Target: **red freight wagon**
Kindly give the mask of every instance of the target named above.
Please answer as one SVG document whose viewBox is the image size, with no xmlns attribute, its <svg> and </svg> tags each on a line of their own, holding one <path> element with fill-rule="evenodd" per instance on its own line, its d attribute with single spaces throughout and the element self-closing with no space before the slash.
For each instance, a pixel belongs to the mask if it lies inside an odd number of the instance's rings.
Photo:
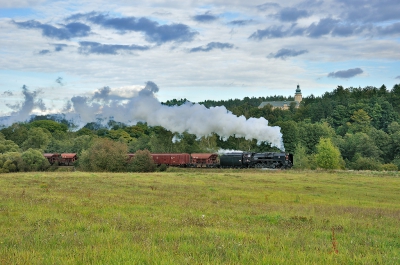
<svg viewBox="0 0 400 265">
<path fill-rule="evenodd" d="M 218 163 L 218 154 L 212 153 L 194 153 L 192 154 L 191 155 L 191 162 L 192 166 L 197 167 L 215 167 Z"/>
<path fill-rule="evenodd" d="M 159 165 L 164 164 L 172 166 L 185 166 L 190 163 L 190 155 L 187 153 L 165 153 L 163 154 L 150 154 L 153 158 L 155 164 Z"/>
<path fill-rule="evenodd" d="M 57 153 L 44 153 L 43 156 L 48 160 L 50 164 L 54 164 L 57 160 L 58 163 L 59 159 L 59 156 L 61 156 Z"/>
<path fill-rule="evenodd" d="M 77 159 L 77 154 L 75 153 L 62 153 L 61 155 L 61 159 L 60 164 L 69 165 L 73 165 L 73 161 L 74 163 Z"/>
</svg>

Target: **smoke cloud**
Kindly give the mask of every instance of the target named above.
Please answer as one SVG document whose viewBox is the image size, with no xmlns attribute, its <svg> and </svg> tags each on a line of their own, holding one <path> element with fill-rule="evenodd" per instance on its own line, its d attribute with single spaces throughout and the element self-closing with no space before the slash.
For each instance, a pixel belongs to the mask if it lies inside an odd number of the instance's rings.
<svg viewBox="0 0 400 265">
<path fill-rule="evenodd" d="M 92 98 L 79 96 L 71 99 L 75 112 L 79 114 L 82 119 L 85 123 L 95 121 L 99 119 L 106 119 L 111 117 L 116 121 L 128 124 L 134 124 L 139 121 L 144 121 L 150 126 L 161 126 L 174 133 L 181 133 L 186 132 L 194 134 L 198 137 L 208 136 L 215 132 L 224 139 L 228 139 L 230 136 L 243 137 L 248 140 L 255 139 L 260 142 L 268 142 L 273 146 L 277 147 L 283 150 L 282 135 L 280 131 L 280 127 L 272 127 L 268 125 L 268 121 L 263 118 L 253 118 L 247 119 L 243 116 L 238 117 L 222 106 L 207 108 L 205 106 L 188 102 L 180 106 L 167 106 L 160 103 L 154 94 L 159 91 L 158 87 L 153 81 L 148 81 L 143 89 L 139 91 L 129 98 L 118 97 L 112 94 L 111 89 L 107 87 L 103 88 L 96 92 Z"/>
<path fill-rule="evenodd" d="M 256 139 L 259 143 L 266 142 L 284 151 L 280 127 L 268 125 L 268 121 L 264 118 L 253 118 L 247 119 L 243 116 L 238 117 L 222 106 L 207 108 L 203 105 L 188 102 L 179 106 L 169 106 L 161 104 L 154 94 L 159 91 L 159 87 L 152 81 L 148 81 L 142 89 L 131 88 L 128 94 L 126 89 L 120 90 L 104 87 L 95 92 L 92 96 L 73 96 L 64 107 L 64 117 L 75 123 L 80 122 L 80 126 L 90 122 L 106 121 L 110 119 L 127 124 L 135 124 L 140 121 L 145 122 L 150 126 L 161 126 L 174 133 L 180 133 L 187 132 L 198 137 L 208 136 L 215 133 L 225 140 L 232 136 L 249 140 Z M 25 85 L 23 88 L 24 102 L 10 107 L 15 110 L 7 123 L 12 124 L 12 122 L 28 120 L 33 109 L 45 111 L 46 107 L 41 99 L 36 99 L 38 91 L 30 92 Z"/>
<path fill-rule="evenodd" d="M 11 114 L 9 119 L 4 121 L 4 125 L 8 126 L 15 122 L 25 121 L 29 119 L 30 115 L 35 108 L 41 111 L 46 111 L 47 109 L 42 99 L 37 99 L 37 97 L 41 92 L 40 90 L 31 92 L 25 84 L 22 88 L 22 93 L 24 97 L 24 101 L 20 103 L 14 105 L 6 104 L 6 106 L 14 110 Z"/>
</svg>

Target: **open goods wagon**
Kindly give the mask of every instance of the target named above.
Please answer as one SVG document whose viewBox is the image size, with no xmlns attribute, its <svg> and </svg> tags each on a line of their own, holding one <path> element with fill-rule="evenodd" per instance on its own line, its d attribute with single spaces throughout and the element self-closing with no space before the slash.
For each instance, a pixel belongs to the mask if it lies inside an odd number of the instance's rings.
<svg viewBox="0 0 400 265">
<path fill-rule="evenodd" d="M 52 166 L 54 163 L 58 163 L 58 165 L 65 166 L 71 166 L 78 158 L 76 153 L 44 153 L 43 155 L 49 162 Z"/>
<path fill-rule="evenodd" d="M 218 154 L 212 153 L 195 153 L 191 154 L 187 153 L 156 153 L 151 155 L 155 164 L 158 165 L 164 164 L 168 166 L 189 167 L 217 167 L 219 164 L 218 158 Z M 135 154 L 128 154 L 130 160 L 133 158 Z"/>
</svg>

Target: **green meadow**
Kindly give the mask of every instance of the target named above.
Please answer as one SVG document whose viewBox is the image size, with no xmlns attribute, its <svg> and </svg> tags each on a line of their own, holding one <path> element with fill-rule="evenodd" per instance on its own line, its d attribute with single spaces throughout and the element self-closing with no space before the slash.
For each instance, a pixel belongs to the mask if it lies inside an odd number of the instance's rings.
<svg viewBox="0 0 400 265">
<path fill-rule="evenodd" d="M 0 174 L 0 264 L 400 264 L 400 173 L 334 171 L 224 170 L 170 169 L 166 172 L 144 174 L 134 173 L 37 172 L 33 173 Z"/>
</svg>

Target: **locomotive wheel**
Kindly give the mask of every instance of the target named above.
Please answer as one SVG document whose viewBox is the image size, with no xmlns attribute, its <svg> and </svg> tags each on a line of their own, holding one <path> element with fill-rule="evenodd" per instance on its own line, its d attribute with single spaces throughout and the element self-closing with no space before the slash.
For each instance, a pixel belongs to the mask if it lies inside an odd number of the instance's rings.
<svg viewBox="0 0 400 265">
<path fill-rule="evenodd" d="M 263 166 L 263 164 L 261 163 L 257 163 L 256 165 L 255 163 L 255 168 L 262 168 Z"/>
</svg>

